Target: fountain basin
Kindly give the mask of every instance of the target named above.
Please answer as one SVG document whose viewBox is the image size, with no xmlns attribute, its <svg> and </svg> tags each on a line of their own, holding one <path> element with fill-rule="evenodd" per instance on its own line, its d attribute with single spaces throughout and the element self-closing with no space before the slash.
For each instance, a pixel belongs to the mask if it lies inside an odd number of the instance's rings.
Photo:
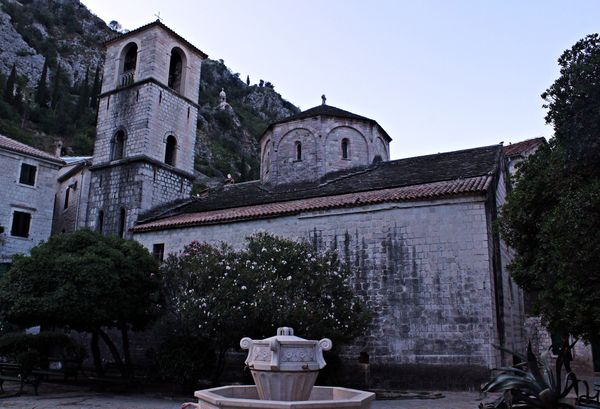
<svg viewBox="0 0 600 409">
<path fill-rule="evenodd" d="M 257 387 L 249 385 L 241 386 L 227 386 L 203 390 L 194 392 L 199 401 L 201 409 L 319 409 L 352 408 L 369 409 L 375 397 L 374 393 L 339 387 L 313 387 L 308 400 L 298 401 L 260 400 Z"/>
</svg>

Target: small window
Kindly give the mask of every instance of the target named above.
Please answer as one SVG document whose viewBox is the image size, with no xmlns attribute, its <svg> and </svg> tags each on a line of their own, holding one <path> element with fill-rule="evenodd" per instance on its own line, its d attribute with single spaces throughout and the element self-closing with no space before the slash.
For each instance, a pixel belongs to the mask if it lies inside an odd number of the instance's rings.
<svg viewBox="0 0 600 409">
<path fill-rule="evenodd" d="M 118 160 L 123 158 L 125 149 L 126 139 L 125 133 L 122 129 L 115 134 L 113 140 L 112 145 L 112 156 L 111 160 Z"/>
<path fill-rule="evenodd" d="M 21 184 L 32 186 L 34 186 L 36 177 L 37 167 L 29 164 L 23 163 L 21 167 L 19 182 Z"/>
<path fill-rule="evenodd" d="M 124 238 L 126 219 L 126 210 L 122 208 L 121 208 L 120 212 L 119 225 L 119 230 L 118 235 L 119 233 L 119 237 Z"/>
<path fill-rule="evenodd" d="M 157 244 L 153 244 L 153 255 L 156 260 L 162 262 L 164 259 L 164 243 L 155 243 Z"/>
<path fill-rule="evenodd" d="M 65 192 L 64 204 L 63 209 L 67 209 L 69 206 L 69 202 L 70 190 L 72 190 L 68 186 Z"/>
<path fill-rule="evenodd" d="M 344 138 L 341 143 L 342 157 L 342 159 L 348 159 L 349 157 L 349 152 L 348 154 L 349 148 L 349 140 L 345 138 Z"/>
<path fill-rule="evenodd" d="M 297 141 L 295 143 L 295 147 L 296 161 L 301 161 L 302 159 L 302 147 L 301 142 Z"/>
<path fill-rule="evenodd" d="M 26 212 L 14 211 L 11 232 L 11 236 L 27 238 L 29 234 L 31 219 L 31 214 Z"/>
<path fill-rule="evenodd" d="M 177 143 L 176 139 L 173 135 L 169 135 L 171 136 L 168 136 L 166 141 L 165 158 L 165 163 L 172 166 L 175 166 L 176 157 L 176 153 Z"/>
<path fill-rule="evenodd" d="M 98 213 L 98 217 L 96 229 L 98 232 L 102 234 L 103 233 L 104 217 L 104 213 L 101 209 Z"/>
</svg>

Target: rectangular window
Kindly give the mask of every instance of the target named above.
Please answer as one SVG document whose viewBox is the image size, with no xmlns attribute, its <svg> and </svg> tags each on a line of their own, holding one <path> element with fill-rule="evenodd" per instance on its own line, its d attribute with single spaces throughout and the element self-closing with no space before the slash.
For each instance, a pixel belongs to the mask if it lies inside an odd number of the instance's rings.
<svg viewBox="0 0 600 409">
<path fill-rule="evenodd" d="M 153 255 L 155 259 L 161 262 L 164 260 L 164 243 L 157 243 L 153 245 Z"/>
<path fill-rule="evenodd" d="M 29 234 L 31 219 L 31 214 L 29 213 L 18 211 L 14 211 L 11 232 L 11 236 L 28 238 Z"/>
<path fill-rule="evenodd" d="M 69 205 L 70 187 L 67 187 L 65 194 L 64 205 L 63 209 L 67 209 L 69 206 Z"/>
<path fill-rule="evenodd" d="M 23 163 L 21 167 L 19 183 L 26 185 L 33 186 L 35 185 L 35 179 L 36 175 L 37 167 L 29 164 Z"/>
</svg>

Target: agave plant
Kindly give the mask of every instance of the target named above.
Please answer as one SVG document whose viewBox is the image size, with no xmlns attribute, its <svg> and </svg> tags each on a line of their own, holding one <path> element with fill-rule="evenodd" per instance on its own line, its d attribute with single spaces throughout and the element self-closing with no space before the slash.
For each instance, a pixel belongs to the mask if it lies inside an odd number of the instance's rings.
<svg viewBox="0 0 600 409">
<path fill-rule="evenodd" d="M 511 408 L 541 408 L 545 409 L 566 408 L 575 408 L 574 406 L 566 402 L 565 398 L 572 389 L 578 394 L 578 381 L 574 373 L 570 372 L 569 359 L 571 350 L 577 341 L 569 345 L 565 344 L 556 360 L 556 366 L 554 372 L 546 361 L 538 359 L 532 351 L 530 342 L 527 347 L 526 356 L 496 345 L 498 349 L 510 353 L 522 362 L 512 367 L 504 367 L 493 369 L 499 373 L 482 387 L 482 392 L 503 392 L 502 396 L 492 403 L 480 404 L 480 409 Z M 561 381 L 563 366 L 568 371 L 563 382 Z"/>
</svg>

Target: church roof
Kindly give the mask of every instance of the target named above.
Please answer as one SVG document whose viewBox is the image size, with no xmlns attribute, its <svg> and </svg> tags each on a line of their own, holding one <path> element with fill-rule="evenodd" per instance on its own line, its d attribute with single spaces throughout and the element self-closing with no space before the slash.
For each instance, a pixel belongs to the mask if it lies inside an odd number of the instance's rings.
<svg viewBox="0 0 600 409">
<path fill-rule="evenodd" d="M 393 140 L 387 133 L 375 120 L 356 114 L 341 109 L 336 107 L 324 104 L 321 105 L 314 107 L 272 123 L 269 126 L 265 131 L 266 132 L 276 125 L 299 120 L 320 116 L 358 120 L 368 122 L 378 126 L 388 141 Z"/>
<path fill-rule="evenodd" d="M 267 185 L 257 181 L 228 185 L 216 190 L 209 190 L 201 196 L 143 215 L 138 226 L 134 227 L 133 231 L 149 231 L 278 216 L 316 210 L 356 206 L 394 201 L 419 200 L 486 193 L 498 168 L 499 161 L 502 154 L 502 144 L 484 147 L 390 161 L 328 174 L 316 182 L 305 182 L 286 185 Z"/>
<path fill-rule="evenodd" d="M 512 144 L 510 144 L 504 147 L 504 152 L 507 157 L 517 156 L 526 153 L 535 148 L 547 142 L 544 137 L 537 137 L 539 138 L 534 138 L 526 140 Z"/>
<path fill-rule="evenodd" d="M 209 56 L 195 46 L 159 20 L 157 20 L 122 34 L 120 34 L 108 40 L 104 44 L 105 46 L 114 42 L 120 40 L 129 36 L 146 30 L 155 26 L 160 27 L 171 35 L 175 38 L 183 43 L 202 58 L 205 59 Z"/>
<path fill-rule="evenodd" d="M 18 153 L 27 155 L 55 162 L 58 164 L 63 164 L 64 162 L 60 159 L 44 151 L 34 148 L 30 146 L 7 137 L 3 135 L 0 135 L 0 149 L 4 149 Z"/>
</svg>

